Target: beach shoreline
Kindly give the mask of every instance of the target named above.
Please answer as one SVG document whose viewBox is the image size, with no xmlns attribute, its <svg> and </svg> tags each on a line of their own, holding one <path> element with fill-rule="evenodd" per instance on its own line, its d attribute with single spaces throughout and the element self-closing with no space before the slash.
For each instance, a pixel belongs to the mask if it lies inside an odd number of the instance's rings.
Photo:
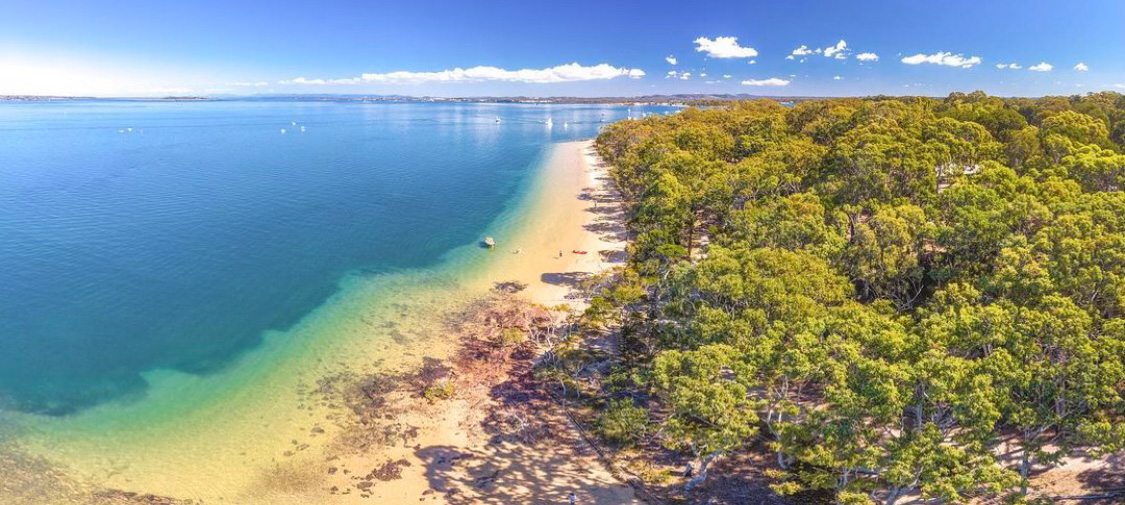
<svg viewBox="0 0 1125 505">
<path fill-rule="evenodd" d="M 574 296 L 574 290 L 581 280 L 605 271 L 622 262 L 626 243 L 622 210 L 619 197 L 604 166 L 594 150 L 592 140 L 555 144 L 546 157 L 530 197 L 535 200 L 531 210 L 532 218 L 522 222 L 509 243 L 499 243 L 493 252 L 501 256 L 473 282 L 475 288 L 491 289 L 495 283 L 513 281 L 528 285 L 522 294 L 534 302 L 551 307 L 565 304 L 579 310 L 584 304 L 580 297 Z"/>
<path fill-rule="evenodd" d="M 460 381 L 454 399 L 432 405 L 415 404 L 416 409 L 399 416 L 399 422 L 423 427 L 409 447 L 376 456 L 387 461 L 407 461 L 400 480 L 371 486 L 370 498 L 379 501 L 421 501 L 431 503 L 566 503 L 568 493 L 573 492 L 581 504 L 614 504 L 637 503 L 631 487 L 615 478 L 567 418 L 560 405 L 540 401 L 533 414 L 550 420 L 555 431 L 550 442 L 527 445 L 496 441 L 483 427 L 489 415 L 495 416 L 501 402 L 495 391 L 518 379 L 514 368 L 527 363 L 504 364 L 497 377 L 487 377 L 478 384 L 469 379 Z M 626 240 L 621 200 L 590 140 L 555 144 L 542 163 L 531 196 L 530 217 L 522 222 L 507 243 L 498 243 L 493 253 L 504 255 L 472 281 L 473 290 L 494 291 L 499 284 L 515 282 L 527 286 L 515 296 L 543 306 L 577 313 L 587 305 L 577 286 L 584 278 L 602 273 L 623 262 Z M 455 468 L 455 460 L 468 458 L 464 468 Z M 434 478 L 435 465 L 443 478 Z M 456 362 L 456 350 L 448 362 Z M 441 455 L 433 458 L 437 446 Z"/>
<path fill-rule="evenodd" d="M 536 391 L 517 393 L 523 405 L 504 405 L 512 399 L 499 392 L 527 379 L 531 362 L 526 358 L 495 363 L 478 358 L 466 359 L 469 342 L 460 334 L 450 334 L 442 349 L 428 349 L 431 367 L 393 377 L 399 388 L 380 399 L 391 422 L 383 426 L 397 434 L 410 431 L 401 442 L 348 456 L 334 455 L 328 483 L 336 503 L 560 503 L 566 503 L 568 493 L 574 493 L 580 504 L 639 504 L 630 486 L 615 479 L 560 407 Z M 527 213 L 488 254 L 502 255 L 465 281 L 471 291 L 502 297 L 508 296 L 563 313 L 583 310 L 586 302 L 576 288 L 580 280 L 606 271 L 623 260 L 626 236 L 620 199 L 590 140 L 555 144 L 544 158 L 524 209 Z M 548 440 L 522 444 L 495 432 L 496 417 L 512 415 L 533 417 L 552 433 Z M 452 384 L 452 397 L 432 402 L 419 397 L 417 383 Z M 391 468 L 396 476 L 387 480 L 365 477 L 357 488 L 355 473 L 337 470 Z M 513 282 L 522 286 L 515 295 L 504 294 L 498 286 Z M 415 387 L 402 387 L 401 383 L 414 383 Z M 495 298 L 481 303 L 498 304 Z"/>
</svg>

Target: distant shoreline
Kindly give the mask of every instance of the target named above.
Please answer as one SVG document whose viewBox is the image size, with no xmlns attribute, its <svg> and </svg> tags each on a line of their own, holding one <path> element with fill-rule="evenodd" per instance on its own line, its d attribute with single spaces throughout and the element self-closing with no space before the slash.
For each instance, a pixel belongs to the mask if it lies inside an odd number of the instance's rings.
<svg viewBox="0 0 1125 505">
<path fill-rule="evenodd" d="M 174 96 L 168 97 L 82 97 L 60 96 L 18 95 L 0 95 L 0 101 L 37 102 L 64 101 L 171 101 L 219 101 L 222 99 L 208 97 L 186 96 L 178 97 Z"/>
<path fill-rule="evenodd" d="M 824 97 L 798 96 L 768 96 L 737 94 L 697 94 L 647 95 L 627 97 L 580 97 L 566 96 L 544 97 L 522 96 L 441 97 L 429 96 L 377 95 L 355 95 L 284 94 L 280 95 L 251 95 L 136 97 L 53 96 L 49 95 L 0 95 L 0 102 L 126 101 L 154 102 L 213 101 L 291 101 L 295 102 L 318 101 L 350 102 L 409 103 L 471 103 L 494 104 L 561 104 L 584 105 L 653 106 L 687 106 L 702 102 L 756 100 L 762 99 L 783 102 L 795 102 L 822 99 Z"/>
</svg>

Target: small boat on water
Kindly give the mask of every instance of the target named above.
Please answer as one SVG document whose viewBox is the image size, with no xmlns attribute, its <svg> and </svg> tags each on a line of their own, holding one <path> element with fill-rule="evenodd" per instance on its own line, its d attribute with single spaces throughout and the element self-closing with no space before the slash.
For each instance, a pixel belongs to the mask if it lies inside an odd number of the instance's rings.
<svg viewBox="0 0 1125 505">
<path fill-rule="evenodd" d="M 484 245 L 490 248 L 494 247 L 495 246 L 495 242 L 493 238 L 489 236 L 490 237 L 485 237 L 483 241 Z"/>
</svg>

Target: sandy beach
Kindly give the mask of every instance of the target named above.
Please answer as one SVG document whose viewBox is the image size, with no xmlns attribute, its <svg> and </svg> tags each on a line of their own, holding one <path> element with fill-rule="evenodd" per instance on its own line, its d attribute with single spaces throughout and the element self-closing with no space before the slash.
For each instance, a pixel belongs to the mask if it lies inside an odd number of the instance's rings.
<svg viewBox="0 0 1125 505">
<path fill-rule="evenodd" d="M 454 399 L 432 403 L 417 398 L 416 392 L 396 391 L 387 398 L 397 426 L 408 426 L 412 431 L 402 442 L 370 452 L 335 459 L 326 471 L 338 503 L 565 504 L 572 492 L 579 504 L 637 504 L 632 488 L 616 480 L 600 462 L 597 454 L 558 408 L 537 413 L 551 430 L 547 443 L 523 444 L 505 440 L 482 428 L 486 417 L 499 400 L 492 393 L 497 384 L 460 381 Z M 549 307 L 565 303 L 577 311 L 584 302 L 571 296 L 572 286 L 582 278 L 608 269 L 624 256 L 625 236 L 619 199 L 590 141 L 557 144 L 547 157 L 533 193 L 535 200 L 533 218 L 523 222 L 511 243 L 498 243 L 492 254 L 504 255 L 470 282 L 480 289 L 490 289 L 497 283 L 515 281 L 528 285 L 519 295 Z M 367 480 L 357 489 L 355 470 L 381 467 L 396 473 L 395 478 Z"/>
<path fill-rule="evenodd" d="M 593 148 L 592 140 L 557 144 L 544 162 L 543 172 L 532 192 L 536 200 L 533 219 L 525 222 L 512 242 L 497 244 L 495 252 L 505 256 L 497 258 L 495 266 L 486 270 L 479 282 L 489 284 L 514 280 L 528 285 L 525 295 L 534 301 L 549 306 L 568 304 L 577 307 L 583 303 L 569 296 L 575 283 L 588 276 L 605 270 L 621 259 L 625 246 L 624 228 L 618 198 L 607 173 Z"/>
</svg>

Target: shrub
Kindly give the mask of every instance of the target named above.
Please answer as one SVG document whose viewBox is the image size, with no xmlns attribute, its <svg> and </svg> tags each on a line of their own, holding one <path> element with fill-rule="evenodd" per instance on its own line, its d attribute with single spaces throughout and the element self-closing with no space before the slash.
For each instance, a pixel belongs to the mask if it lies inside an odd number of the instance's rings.
<svg viewBox="0 0 1125 505">
<path fill-rule="evenodd" d="M 527 341 L 527 335 L 522 329 L 512 327 L 510 328 L 506 328 L 499 334 L 499 346 L 506 348 L 517 347 Z"/>
<path fill-rule="evenodd" d="M 641 439 L 645 435 L 647 420 L 647 412 L 642 408 L 635 405 L 631 399 L 611 400 L 606 409 L 598 418 L 596 425 L 596 430 L 605 440 L 620 445 L 631 445 Z"/>
<path fill-rule="evenodd" d="M 433 403 L 438 400 L 445 400 L 453 397 L 455 389 L 451 381 L 446 380 L 427 386 L 423 391 L 422 396 L 431 403 Z"/>
</svg>

